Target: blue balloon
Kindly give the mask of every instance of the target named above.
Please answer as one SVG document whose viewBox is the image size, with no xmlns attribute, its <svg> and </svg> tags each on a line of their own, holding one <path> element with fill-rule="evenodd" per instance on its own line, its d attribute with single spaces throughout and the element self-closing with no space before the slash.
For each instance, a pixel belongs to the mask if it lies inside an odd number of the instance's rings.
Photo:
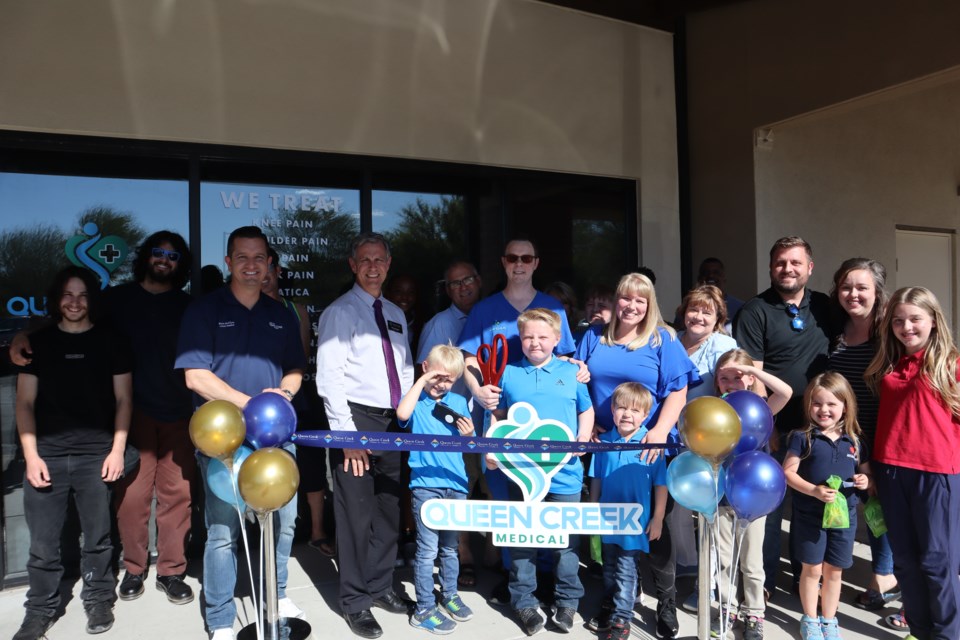
<svg viewBox="0 0 960 640">
<path fill-rule="evenodd" d="M 246 440 L 252 444 L 256 449 L 279 446 L 289 441 L 296 429 L 297 419 L 296 413 L 291 403 L 281 395 L 271 392 L 265 392 L 252 397 L 248 402 L 243 411 L 246 424 Z"/>
<path fill-rule="evenodd" d="M 732 456 L 758 450 L 766 444 L 772 434 L 774 426 L 773 415 L 766 401 L 754 392 L 746 390 L 741 390 L 725 395 L 723 399 L 734 408 L 741 421 L 742 429 L 740 439 L 733 452 Z"/>
<path fill-rule="evenodd" d="M 739 519 L 751 522 L 772 512 L 783 501 L 787 486 L 782 467 L 772 456 L 760 451 L 753 451 L 736 456 L 727 471 L 725 481 L 726 497 Z"/>
<path fill-rule="evenodd" d="M 675 458 L 667 468 L 667 483 L 668 491 L 677 503 L 686 508 L 703 514 L 711 521 L 717 510 L 719 501 L 723 497 L 724 473 L 723 468 L 719 468 L 719 482 L 714 473 L 714 469 L 711 463 L 691 451 L 685 451 Z"/>
<path fill-rule="evenodd" d="M 251 448 L 241 445 L 233 455 L 233 469 L 232 473 L 219 459 L 211 459 L 207 471 L 207 483 L 213 494 L 223 501 L 234 506 L 239 506 L 241 510 L 246 510 L 246 505 L 241 497 L 237 484 L 237 478 L 242 462 L 253 452 Z"/>
</svg>

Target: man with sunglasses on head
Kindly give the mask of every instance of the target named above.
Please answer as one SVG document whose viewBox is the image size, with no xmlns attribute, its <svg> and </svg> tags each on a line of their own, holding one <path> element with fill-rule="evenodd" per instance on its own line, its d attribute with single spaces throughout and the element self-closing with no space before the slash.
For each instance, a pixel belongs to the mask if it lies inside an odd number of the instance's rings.
<svg viewBox="0 0 960 640">
<path fill-rule="evenodd" d="M 187 604 L 194 599 L 193 590 L 183 580 L 186 570 L 185 544 L 190 530 L 191 489 L 196 467 L 188 427 L 192 411 L 191 396 L 185 385 L 183 373 L 173 368 L 181 319 L 192 298 L 183 291 L 191 272 L 191 253 L 184 238 L 175 232 L 164 230 L 152 234 L 139 246 L 133 264 L 134 281 L 106 289 L 103 294 L 104 321 L 130 341 L 134 355 L 133 384 L 133 413 L 128 442 L 139 450 L 141 462 L 137 469 L 116 483 L 117 519 L 126 572 L 118 590 L 121 600 L 132 600 L 142 596 L 148 567 L 149 521 L 154 491 L 157 498 L 157 536 L 156 585 L 173 604 Z M 27 362 L 31 354 L 28 338 L 21 334 L 11 347 L 11 360 L 17 364 Z"/>
<path fill-rule="evenodd" d="M 749 353 L 755 365 L 790 384 L 794 394 L 787 405 L 776 417 L 776 429 L 770 444 L 779 460 L 784 459 L 786 435 L 792 430 L 802 427 L 806 422 L 803 405 L 804 391 L 810 379 L 826 369 L 831 335 L 829 301 L 827 294 L 808 289 L 806 285 L 814 267 L 811 246 L 799 236 L 788 236 L 776 241 L 770 251 L 770 271 L 771 287 L 746 302 L 734 320 L 734 337 L 740 346 Z M 774 593 L 776 573 L 779 564 L 782 511 L 782 506 L 767 516 L 764 546 L 765 592 Z"/>
</svg>

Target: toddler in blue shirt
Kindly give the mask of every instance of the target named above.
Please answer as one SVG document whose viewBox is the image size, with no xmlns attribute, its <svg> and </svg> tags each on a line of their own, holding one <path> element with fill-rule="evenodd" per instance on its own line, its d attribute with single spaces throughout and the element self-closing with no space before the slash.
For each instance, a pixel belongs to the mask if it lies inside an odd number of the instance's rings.
<svg viewBox="0 0 960 640">
<path fill-rule="evenodd" d="M 468 481 L 462 455 L 450 452 L 412 451 L 410 457 L 412 505 L 417 527 L 417 549 L 414 565 L 414 580 L 417 603 L 409 625 L 438 634 L 449 634 L 457 627 L 457 621 L 468 621 L 474 614 L 457 593 L 458 565 L 458 531 L 436 531 L 425 526 L 420 516 L 421 506 L 430 499 L 467 499 Z M 396 408 L 400 426 L 418 434 L 473 436 L 474 430 L 466 400 L 458 394 L 450 392 L 451 386 L 463 375 L 464 363 L 461 351 L 450 345 L 435 345 L 422 365 L 423 373 Z M 439 554 L 440 561 L 441 605 L 437 606 L 433 588 L 433 565 Z"/>
<path fill-rule="evenodd" d="M 642 460 L 638 450 L 596 452 L 591 462 L 591 501 L 603 503 L 637 503 L 643 506 L 641 522 L 644 526 L 643 533 L 636 535 L 602 535 L 605 597 L 601 612 L 595 622 L 600 640 L 625 640 L 629 637 L 638 583 L 636 559 L 640 555 L 649 552 L 649 542 L 660 538 L 667 503 L 666 468 L 663 455 L 651 464 Z M 601 434 L 600 441 L 613 443 L 634 441 L 639 442 L 648 431 L 644 425 L 652 405 L 652 396 L 644 386 L 634 381 L 618 385 L 612 395 L 612 412 L 616 429 Z M 651 495 L 653 502 L 651 514 Z"/>
</svg>

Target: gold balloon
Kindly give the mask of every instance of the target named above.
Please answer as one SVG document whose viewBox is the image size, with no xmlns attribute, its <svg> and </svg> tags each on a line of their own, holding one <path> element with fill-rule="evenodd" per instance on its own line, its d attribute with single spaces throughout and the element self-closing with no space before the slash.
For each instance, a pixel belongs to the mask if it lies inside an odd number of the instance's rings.
<svg viewBox="0 0 960 640">
<path fill-rule="evenodd" d="M 246 434 L 246 428 L 242 411 L 234 404 L 225 400 L 211 400 L 196 410 L 190 421 L 189 428 L 190 437 L 195 447 L 207 456 L 223 460 L 230 459 L 242 443 Z"/>
<path fill-rule="evenodd" d="M 690 450 L 713 464 L 719 464 L 733 451 L 740 439 L 742 428 L 740 418 L 731 405 L 719 398 L 704 396 L 690 401 L 681 412 L 679 420 L 679 429 L 683 441 Z"/>
<path fill-rule="evenodd" d="M 238 488 L 243 499 L 249 507 L 258 512 L 268 512 L 284 507 L 295 495 L 299 485 L 299 473 L 295 458 L 287 452 L 278 448 L 268 447 L 252 452 L 242 464 L 238 476 Z"/>
</svg>

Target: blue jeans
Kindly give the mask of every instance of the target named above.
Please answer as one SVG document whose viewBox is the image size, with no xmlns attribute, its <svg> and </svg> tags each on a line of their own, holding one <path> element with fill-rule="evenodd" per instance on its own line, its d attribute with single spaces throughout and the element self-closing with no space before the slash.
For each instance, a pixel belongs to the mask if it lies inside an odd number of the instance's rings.
<svg viewBox="0 0 960 640">
<path fill-rule="evenodd" d="M 614 606 L 614 612 L 611 619 L 616 618 L 628 623 L 632 620 L 638 584 L 637 559 L 645 553 L 639 550 L 626 550 L 617 545 L 611 544 L 603 544 L 602 549 L 605 596 L 611 600 Z"/>
<path fill-rule="evenodd" d="M 537 608 L 539 604 L 534 592 L 537 586 L 537 548 L 515 547 L 510 549 L 512 562 L 509 572 L 509 589 L 513 609 Z M 584 592 L 578 575 L 579 567 L 579 557 L 577 553 L 578 537 L 571 534 L 568 547 L 561 549 L 547 549 L 554 555 L 555 589 L 555 606 L 576 609 Z M 566 495 L 548 493 L 543 502 L 580 502 L 580 493 Z M 511 486 L 511 497 L 519 494 L 519 489 L 514 490 Z"/>
<path fill-rule="evenodd" d="M 414 569 L 414 581 L 417 603 L 417 612 L 422 613 L 435 606 L 433 571 L 434 562 L 439 553 L 440 563 L 439 577 L 441 597 L 444 601 L 457 593 L 457 582 L 459 570 L 458 550 L 459 532 L 448 530 L 437 531 L 429 528 L 421 521 L 420 512 L 421 506 L 430 499 L 466 500 L 466 494 L 449 488 L 426 488 L 418 487 L 412 489 L 412 507 L 416 521 L 417 545 Z"/>
<path fill-rule="evenodd" d="M 868 539 L 871 550 L 871 563 L 872 571 L 875 575 L 882 576 L 888 576 L 894 574 L 894 563 L 893 554 L 887 534 L 878 537 L 874 536 L 869 527 L 867 527 L 867 531 Z"/>
<path fill-rule="evenodd" d="M 235 507 L 221 500 L 211 491 L 205 491 L 205 518 L 207 533 L 203 562 L 203 595 L 206 606 L 205 621 L 210 632 L 223 628 L 232 628 L 236 617 L 234 594 L 237 577 L 237 541 L 240 536 L 240 521 Z M 288 563 L 292 547 L 297 511 L 297 498 L 295 494 L 289 503 L 275 512 L 276 553 L 278 598 L 284 598 L 288 575 Z M 203 482 L 206 488 L 208 468 L 211 458 L 197 452 L 197 458 Z M 288 442 L 283 448 L 291 454 L 295 454 L 295 446 Z M 251 562 L 257 562 L 259 555 L 255 550 L 251 550 Z"/>
<path fill-rule="evenodd" d="M 61 536 L 67 511 L 70 492 L 74 493 L 83 539 L 81 554 L 81 573 L 83 580 L 81 599 L 86 607 L 103 602 L 114 603 L 116 579 L 112 570 L 113 545 L 111 539 L 111 486 L 103 481 L 101 473 L 105 455 L 86 455 L 51 456 L 44 458 L 50 476 L 51 486 L 38 490 L 24 480 L 23 487 L 24 514 L 30 533 L 30 546 L 27 566 L 29 585 L 25 607 L 30 612 L 48 616 L 54 616 L 60 604 L 60 581 L 64 571 L 61 559 Z"/>
</svg>

